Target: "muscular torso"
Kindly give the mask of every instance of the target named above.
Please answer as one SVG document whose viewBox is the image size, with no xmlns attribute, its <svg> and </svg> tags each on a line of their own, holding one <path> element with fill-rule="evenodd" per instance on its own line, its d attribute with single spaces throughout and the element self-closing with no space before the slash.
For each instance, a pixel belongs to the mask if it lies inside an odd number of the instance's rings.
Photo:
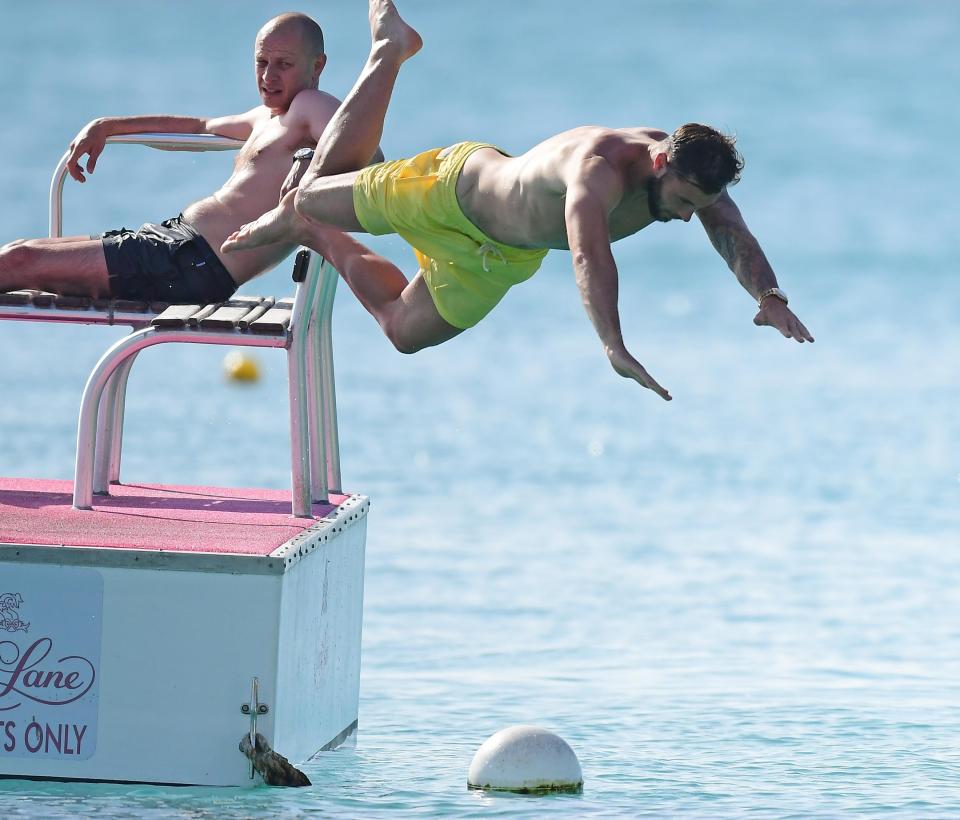
<svg viewBox="0 0 960 820">
<path fill-rule="evenodd" d="M 457 198 L 466 216 L 493 239 L 515 247 L 568 249 L 565 210 L 567 183 L 591 157 L 601 156 L 617 170 L 622 170 L 626 182 L 623 197 L 608 215 L 611 241 L 617 240 L 637 232 L 654 221 L 648 206 L 645 182 L 650 176 L 649 147 L 667 137 L 664 132 L 652 128 L 614 129 L 587 126 L 556 135 L 517 157 L 507 157 L 492 149 L 480 149 L 470 156 L 461 173 L 457 186 Z"/>
<path fill-rule="evenodd" d="M 294 246 L 284 244 L 274 244 L 224 255 L 219 249 L 227 236 L 244 224 L 253 221 L 278 203 L 281 186 L 291 168 L 293 152 L 303 147 L 313 147 L 316 141 L 309 132 L 305 118 L 295 110 L 299 97 L 287 112 L 278 116 L 271 116 L 266 108 L 255 124 L 252 133 L 238 153 L 231 176 L 217 192 L 188 206 L 184 211 L 184 216 L 208 242 L 236 281 L 241 284 L 275 265 L 290 253 Z M 300 94 L 315 94 L 319 92 L 307 91 Z"/>
</svg>

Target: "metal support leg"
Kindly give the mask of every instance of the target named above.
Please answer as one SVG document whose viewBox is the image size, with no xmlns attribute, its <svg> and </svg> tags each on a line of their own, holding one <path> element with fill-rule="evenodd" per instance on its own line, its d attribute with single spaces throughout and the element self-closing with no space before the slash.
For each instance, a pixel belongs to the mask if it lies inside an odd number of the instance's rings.
<svg viewBox="0 0 960 820">
<path fill-rule="evenodd" d="M 311 499 L 327 501 L 326 481 L 314 488 L 311 469 L 313 444 L 311 433 L 311 384 L 315 371 L 310 362 L 313 346 L 311 336 L 312 319 L 320 289 L 319 284 L 318 267 L 323 260 L 316 254 L 310 254 L 304 279 L 297 287 L 297 294 L 290 326 L 291 341 L 288 351 L 288 376 L 290 403 L 290 425 L 293 513 L 297 517 L 309 517 L 312 513 Z"/>
<path fill-rule="evenodd" d="M 109 495 L 109 482 L 119 480 L 126 384 L 135 358 L 135 354 L 123 362 L 112 374 L 105 385 L 103 401 L 98 414 L 95 448 L 94 494 Z"/>
<path fill-rule="evenodd" d="M 125 410 L 125 398 L 128 379 L 136 356 L 132 356 L 124 365 L 122 377 L 117 386 L 118 390 L 115 405 L 115 414 L 108 472 L 108 481 L 112 483 L 120 482 L 121 451 Z"/>
<path fill-rule="evenodd" d="M 305 395 L 307 402 L 308 443 L 311 483 L 311 497 L 314 502 L 325 503 L 329 500 L 329 486 L 327 480 L 327 456 L 322 421 L 322 397 L 321 390 L 322 368 L 320 360 L 320 346 L 315 317 L 311 317 L 311 327 L 306 340 L 305 350 L 306 358 L 306 374 Z"/>
<path fill-rule="evenodd" d="M 107 478 L 107 466 L 109 462 L 113 436 L 113 424 L 115 420 L 115 409 L 118 379 L 122 366 L 111 375 L 104 387 L 104 394 L 98 410 L 94 446 L 94 469 L 93 492 L 97 495 L 105 495 L 109 494 Z"/>
<path fill-rule="evenodd" d="M 321 401 L 319 393 L 321 376 L 317 335 L 317 318 L 323 294 L 324 259 L 313 251 L 308 257 L 307 280 L 314 286 L 305 312 L 306 331 L 303 351 L 306 358 L 304 396 L 307 403 L 307 427 L 306 434 L 310 468 L 310 493 L 313 502 L 326 503 L 328 499 L 328 486 L 326 480 L 326 457 L 320 421 Z"/>
<path fill-rule="evenodd" d="M 308 517 L 312 516 L 309 451 L 307 442 L 308 420 L 308 404 L 306 392 L 306 363 L 302 341 L 296 339 L 288 351 L 288 377 L 290 416 L 290 424 L 292 512 L 295 517 Z"/>
<path fill-rule="evenodd" d="M 317 355 L 320 371 L 318 386 L 320 390 L 323 447 L 326 458 L 326 473 L 328 485 L 331 491 L 340 492 L 342 488 L 340 461 L 332 335 L 332 312 L 334 297 L 339 275 L 331 265 L 325 264 L 322 283 L 324 292 L 321 298 L 322 312 L 319 318 L 319 331 L 316 335 L 318 347 Z"/>
<path fill-rule="evenodd" d="M 150 337 L 156 334 L 156 328 L 146 328 L 135 332 L 108 348 L 92 371 L 84 390 L 78 424 L 77 452 L 74 485 L 74 507 L 78 509 L 91 509 L 94 484 L 95 449 L 102 396 L 107 384 L 112 381 L 117 369 L 130 356 L 134 355 L 141 347 L 150 343 Z M 103 419 L 111 418 L 113 408 L 104 408 Z M 110 446 L 106 437 L 101 444 L 101 448 Z M 114 391 L 117 385 L 113 382 Z"/>
<path fill-rule="evenodd" d="M 229 344 L 262 347 L 287 347 L 286 338 L 259 337 L 249 336 L 228 339 L 224 334 L 206 333 L 199 331 L 160 331 L 152 326 L 133 333 L 112 345 L 102 356 L 88 378 L 82 398 L 78 424 L 77 453 L 75 466 L 73 506 L 77 509 L 91 509 L 93 497 L 96 436 L 99 414 L 105 388 L 119 370 L 141 350 L 146 347 L 161 343 L 175 342 L 199 344 Z M 121 382 L 116 381 L 112 389 L 116 391 Z"/>
</svg>

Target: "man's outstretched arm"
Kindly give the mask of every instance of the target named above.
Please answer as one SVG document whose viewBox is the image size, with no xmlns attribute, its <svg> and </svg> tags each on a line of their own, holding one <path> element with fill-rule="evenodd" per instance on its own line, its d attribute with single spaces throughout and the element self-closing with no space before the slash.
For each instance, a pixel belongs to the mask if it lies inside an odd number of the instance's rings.
<svg viewBox="0 0 960 820">
<path fill-rule="evenodd" d="M 696 212 L 713 246 L 724 259 L 743 287 L 754 299 L 758 299 L 766 292 L 778 286 L 775 274 L 759 244 L 747 227 L 738 208 L 725 191 L 715 203 Z M 768 325 L 778 329 L 786 338 L 793 338 L 800 342 L 815 340 L 804 325 L 779 297 L 770 295 L 762 299 L 754 323 L 758 325 Z"/>
<path fill-rule="evenodd" d="M 616 372 L 652 390 L 666 400 L 671 400 L 669 393 L 651 377 L 644 368 L 627 350 L 622 337 L 618 308 L 618 273 L 610 244 L 608 214 L 622 196 L 623 186 L 619 175 L 599 156 L 585 161 L 567 187 L 565 217 L 569 247 L 572 255 L 575 278 L 587 313 Z"/>
<path fill-rule="evenodd" d="M 236 139 L 247 139 L 252 132 L 257 108 L 243 114 L 214 118 L 203 118 L 169 115 L 154 115 L 99 118 L 88 123 L 77 135 L 69 146 L 70 155 L 66 164 L 70 175 L 79 182 L 85 182 L 84 170 L 92 174 L 108 137 L 117 135 L 143 133 L 160 133 L 215 134 Z M 85 170 L 80 162 L 84 155 L 88 157 Z"/>
</svg>

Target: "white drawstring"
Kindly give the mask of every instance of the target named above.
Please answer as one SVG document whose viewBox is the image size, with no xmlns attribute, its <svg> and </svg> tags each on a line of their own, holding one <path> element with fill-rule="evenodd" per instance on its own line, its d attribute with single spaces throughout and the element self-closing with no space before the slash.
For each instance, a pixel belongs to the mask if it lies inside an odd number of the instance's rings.
<svg viewBox="0 0 960 820">
<path fill-rule="evenodd" d="M 486 242 L 477 249 L 476 254 L 482 256 L 483 272 L 490 272 L 488 265 L 488 255 L 492 253 L 501 263 L 506 264 L 507 260 L 499 248 L 495 246 L 492 242 Z"/>
</svg>

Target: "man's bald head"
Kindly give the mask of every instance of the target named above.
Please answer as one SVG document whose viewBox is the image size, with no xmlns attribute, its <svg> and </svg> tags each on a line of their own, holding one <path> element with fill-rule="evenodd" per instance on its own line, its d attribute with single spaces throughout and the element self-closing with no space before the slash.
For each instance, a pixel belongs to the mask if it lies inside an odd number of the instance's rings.
<svg viewBox="0 0 960 820">
<path fill-rule="evenodd" d="M 326 63 L 322 30 L 316 22 L 306 15 L 298 13 L 285 13 L 271 19 L 258 31 L 254 51 L 254 66 L 259 91 L 264 105 L 275 114 L 281 114 L 288 110 L 296 96 L 302 91 L 317 88 L 320 75 Z"/>
<path fill-rule="evenodd" d="M 318 57 L 324 54 L 324 36 L 321 28 L 310 16 L 297 12 L 287 12 L 274 17 L 265 24 L 258 33 L 258 41 L 276 32 L 283 31 L 295 31 L 299 34 L 305 53 L 312 58 Z"/>
</svg>

